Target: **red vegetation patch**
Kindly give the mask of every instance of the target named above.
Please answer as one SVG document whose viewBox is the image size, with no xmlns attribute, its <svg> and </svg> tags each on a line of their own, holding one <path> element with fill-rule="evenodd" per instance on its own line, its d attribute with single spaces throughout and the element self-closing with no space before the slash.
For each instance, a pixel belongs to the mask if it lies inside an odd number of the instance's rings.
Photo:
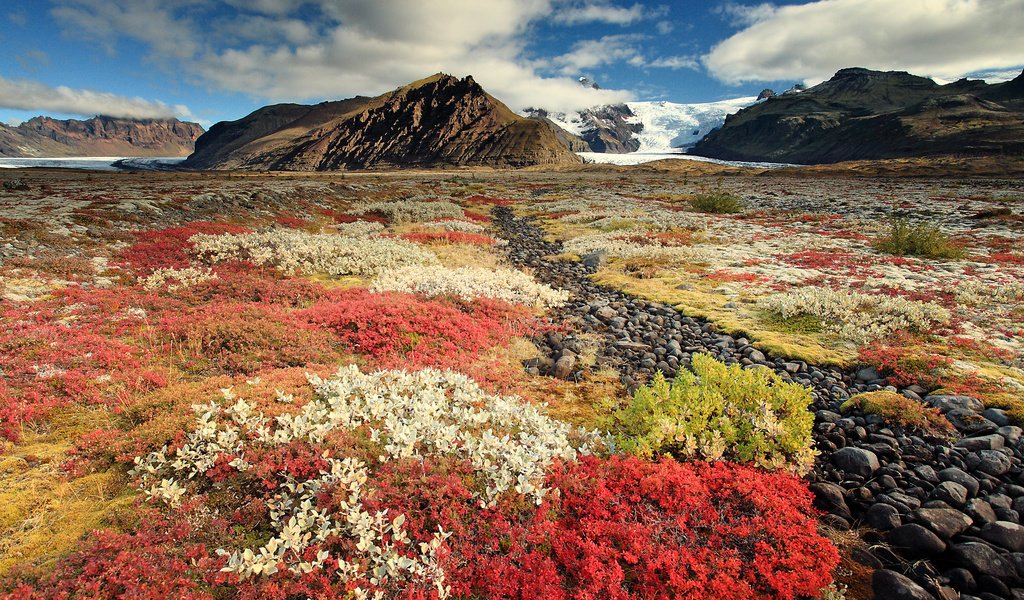
<svg viewBox="0 0 1024 600">
<path fill-rule="evenodd" d="M 385 224 L 388 222 L 388 219 L 382 215 L 376 214 L 367 214 L 357 215 L 346 213 L 332 209 L 321 209 L 319 213 L 330 218 L 337 224 L 345 224 L 360 221 L 377 222 Z"/>
<path fill-rule="evenodd" d="M 305 219 L 287 216 L 279 216 L 274 219 L 276 224 L 292 228 L 301 229 L 309 226 L 313 223 Z"/>
<path fill-rule="evenodd" d="M 512 200 L 489 197 L 481 195 L 473 195 L 464 200 L 466 203 L 472 205 L 508 206 L 510 206 L 514 203 Z"/>
<path fill-rule="evenodd" d="M 467 211 L 463 214 L 465 218 L 475 222 L 482 223 L 490 223 L 493 219 L 488 215 Z"/>
<path fill-rule="evenodd" d="M 180 315 L 164 317 L 159 328 L 168 336 L 172 347 L 189 370 L 202 372 L 212 368 L 229 373 L 252 374 L 264 369 L 301 366 L 307 363 L 329 363 L 338 356 L 331 347 L 332 335 L 314 327 L 279 307 L 228 302 L 212 304 Z"/>
<path fill-rule="evenodd" d="M 463 244 L 489 246 L 495 244 L 495 239 L 489 236 L 483 234 L 463 232 L 447 232 L 432 232 L 410 233 L 403 234 L 399 236 L 408 241 L 425 244 L 437 243 L 444 244 Z"/>
<path fill-rule="evenodd" d="M 186 268 L 189 264 L 188 250 L 193 246 L 187 241 L 193 236 L 199 234 L 209 234 L 242 233 L 250 231 L 245 227 L 220 223 L 202 222 L 194 222 L 187 225 L 160 230 L 136 233 L 136 236 L 140 241 L 126 249 L 122 254 L 122 258 L 127 264 L 144 273 L 150 272 L 159 268 Z"/>
<path fill-rule="evenodd" d="M 192 303 L 199 303 L 221 301 L 247 302 L 280 305 L 290 307 L 305 307 L 325 296 L 328 292 L 322 285 L 305 279 L 294 277 L 283 277 L 276 271 L 246 266 L 241 268 L 236 264 L 226 264 L 213 267 L 217 277 L 203 282 L 183 291 L 175 292 L 176 296 Z"/>
<path fill-rule="evenodd" d="M 380 365 L 406 368 L 432 366 L 438 367 L 457 366 L 466 357 L 500 344 L 521 333 L 526 320 L 526 310 L 505 303 L 484 299 L 472 301 L 451 300 L 426 300 L 410 294 L 390 292 L 376 294 L 360 289 L 343 292 L 332 302 L 317 305 L 301 313 L 302 318 L 334 331 L 349 349 L 373 358 Z"/>
<path fill-rule="evenodd" d="M 744 283 L 756 283 L 763 280 L 762 276 L 752 273 L 739 273 L 724 271 L 716 271 L 706 275 L 705 278 L 715 281 L 731 283 L 735 282 Z"/>
<path fill-rule="evenodd" d="M 811 597 L 831 581 L 830 573 L 840 559 L 834 546 L 817 533 L 810 495 L 804 483 L 794 477 L 726 463 L 645 462 L 634 457 L 586 458 L 580 463 L 557 468 L 547 481 L 561 490 L 561 497 L 536 508 L 508 498 L 493 509 L 481 509 L 466 485 L 471 473 L 467 465 L 409 461 L 385 465 L 375 478 L 377 491 L 366 500 L 371 510 L 385 508 L 408 515 L 406 525 L 413 539 L 426 539 L 439 526 L 453 533 L 444 566 L 454 596 L 520 600 L 663 598 L 730 599 Z"/>
</svg>

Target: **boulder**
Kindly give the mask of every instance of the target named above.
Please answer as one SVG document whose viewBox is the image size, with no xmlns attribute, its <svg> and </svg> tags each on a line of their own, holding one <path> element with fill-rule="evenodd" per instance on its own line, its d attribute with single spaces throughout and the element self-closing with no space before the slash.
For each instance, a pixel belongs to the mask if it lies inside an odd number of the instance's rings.
<svg viewBox="0 0 1024 600">
<path fill-rule="evenodd" d="M 901 553 L 909 557 L 928 557 L 942 553 L 946 548 L 946 543 L 930 530 L 916 523 L 911 523 L 896 528 L 889 532 L 887 538 L 890 544 L 899 549 Z"/>
<path fill-rule="evenodd" d="M 832 459 L 833 463 L 845 472 L 865 477 L 871 476 L 880 466 L 877 456 L 873 452 L 859 448 L 851 447 L 848 446 L 840 449 L 832 455 Z"/>
<path fill-rule="evenodd" d="M 936 600 L 934 596 L 909 578 L 893 571 L 884 569 L 875 571 L 871 581 L 875 600 Z"/>
</svg>

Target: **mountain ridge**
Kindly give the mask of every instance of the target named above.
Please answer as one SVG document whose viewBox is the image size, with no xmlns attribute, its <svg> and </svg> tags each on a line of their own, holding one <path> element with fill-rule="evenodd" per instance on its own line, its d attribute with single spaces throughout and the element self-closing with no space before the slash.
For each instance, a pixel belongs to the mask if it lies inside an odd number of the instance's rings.
<svg viewBox="0 0 1024 600">
<path fill-rule="evenodd" d="M 324 171 L 393 168 L 419 168 L 467 166 L 518 167 L 545 164 L 569 164 L 581 162 L 547 122 L 521 117 L 485 91 L 471 76 L 460 79 L 440 72 L 373 98 L 360 97 L 315 105 L 276 105 L 260 109 L 236 121 L 216 124 L 197 142 L 196 150 L 183 164 L 184 168 L 292 171 Z"/>
<path fill-rule="evenodd" d="M 0 125 L 0 156 L 16 158 L 31 158 L 36 157 L 59 158 L 81 156 L 109 156 L 168 157 L 185 156 L 193 151 L 195 141 L 205 132 L 200 124 L 172 119 L 130 119 L 98 115 L 88 119 L 57 119 L 45 116 L 37 116 L 16 126 Z"/>
<path fill-rule="evenodd" d="M 875 71 L 856 67 L 839 70 L 831 79 L 798 93 L 775 96 L 727 117 L 722 127 L 707 135 L 690 150 L 690 154 L 726 160 L 783 162 L 802 164 L 823 164 L 843 161 L 948 155 L 1024 154 L 1024 73 L 1009 82 L 994 84 L 965 79 L 942 85 L 930 79 L 899 71 Z"/>
</svg>

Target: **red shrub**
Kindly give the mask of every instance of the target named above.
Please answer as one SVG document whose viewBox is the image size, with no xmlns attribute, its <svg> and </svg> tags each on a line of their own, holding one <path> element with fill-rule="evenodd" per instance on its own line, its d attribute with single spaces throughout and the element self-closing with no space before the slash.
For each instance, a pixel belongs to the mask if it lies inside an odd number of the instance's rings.
<svg viewBox="0 0 1024 600">
<path fill-rule="evenodd" d="M 462 232 L 449 232 L 433 232 L 411 233 L 401 234 L 402 238 L 415 243 L 465 244 L 476 245 L 495 245 L 495 239 L 489 236 L 483 234 Z"/>
<path fill-rule="evenodd" d="M 477 222 L 482 223 L 490 223 L 493 219 L 488 215 L 482 214 L 466 211 L 464 215 L 466 219 Z"/>
<path fill-rule="evenodd" d="M 195 303 L 233 301 L 280 305 L 290 307 L 304 307 L 323 297 L 327 292 L 323 285 L 298 277 L 284 277 L 272 270 L 226 264 L 214 267 L 217 277 L 201 283 L 187 290 L 176 292 L 176 295 Z"/>
<path fill-rule="evenodd" d="M 441 367 L 458 365 L 469 355 L 506 342 L 519 333 L 525 318 L 525 310 L 500 302 L 482 299 L 470 302 L 455 300 L 426 300 L 413 295 L 391 292 L 376 294 L 361 289 L 346 291 L 337 296 L 334 302 L 320 304 L 300 313 L 304 319 L 334 331 L 351 350 L 371 357 L 381 366 L 415 367 L 432 366 Z"/>
<path fill-rule="evenodd" d="M 332 335 L 311 326 L 279 307 L 227 302 L 208 305 L 184 314 L 165 317 L 159 327 L 170 339 L 172 345 L 189 369 L 203 371 L 211 367 L 230 373 L 252 374 L 262 369 L 300 366 L 310 363 L 331 363 L 337 357 L 331 347 Z"/>
<path fill-rule="evenodd" d="M 275 223 L 287 227 L 301 229 L 311 225 L 311 222 L 305 219 L 288 216 L 279 216 L 275 218 Z"/>
<path fill-rule="evenodd" d="M 512 200 L 489 197 L 481 195 L 474 195 L 467 198 L 465 202 L 471 205 L 509 206 L 514 203 Z"/>
<path fill-rule="evenodd" d="M 147 273 L 159 268 L 183 268 L 189 265 L 188 249 L 192 246 L 187 240 L 195 234 L 208 234 L 241 233 L 249 231 L 247 228 L 235 225 L 205 222 L 195 222 L 182 226 L 153 231 L 141 232 L 136 234 L 140 241 L 126 249 L 121 256 L 126 263 L 141 272 Z"/>
</svg>

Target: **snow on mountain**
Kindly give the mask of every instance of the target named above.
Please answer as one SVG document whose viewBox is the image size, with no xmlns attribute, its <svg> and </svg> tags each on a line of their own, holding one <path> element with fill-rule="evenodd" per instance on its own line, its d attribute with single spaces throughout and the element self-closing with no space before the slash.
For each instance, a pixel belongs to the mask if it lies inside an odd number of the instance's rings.
<svg viewBox="0 0 1024 600">
<path fill-rule="evenodd" d="M 663 101 L 633 102 L 625 103 L 634 116 L 623 119 L 628 123 L 639 123 L 643 125 L 641 132 L 631 134 L 640 145 L 635 152 L 660 154 L 667 153 L 677 153 L 695 144 L 712 130 L 723 125 L 726 116 L 756 103 L 757 97 L 743 97 L 734 99 L 707 103 L 681 104 Z M 575 135 L 585 137 L 599 125 L 595 120 L 603 107 L 596 107 L 585 111 L 572 113 L 544 113 L 558 126 Z"/>
<path fill-rule="evenodd" d="M 757 97 L 743 97 L 734 99 L 715 102 L 691 104 L 680 104 L 662 101 L 652 102 L 628 102 L 627 105 L 643 127 L 642 131 L 635 135 L 641 145 L 636 152 L 651 153 L 675 152 L 691 147 L 711 131 L 724 123 L 726 116 L 755 103 Z"/>
</svg>

